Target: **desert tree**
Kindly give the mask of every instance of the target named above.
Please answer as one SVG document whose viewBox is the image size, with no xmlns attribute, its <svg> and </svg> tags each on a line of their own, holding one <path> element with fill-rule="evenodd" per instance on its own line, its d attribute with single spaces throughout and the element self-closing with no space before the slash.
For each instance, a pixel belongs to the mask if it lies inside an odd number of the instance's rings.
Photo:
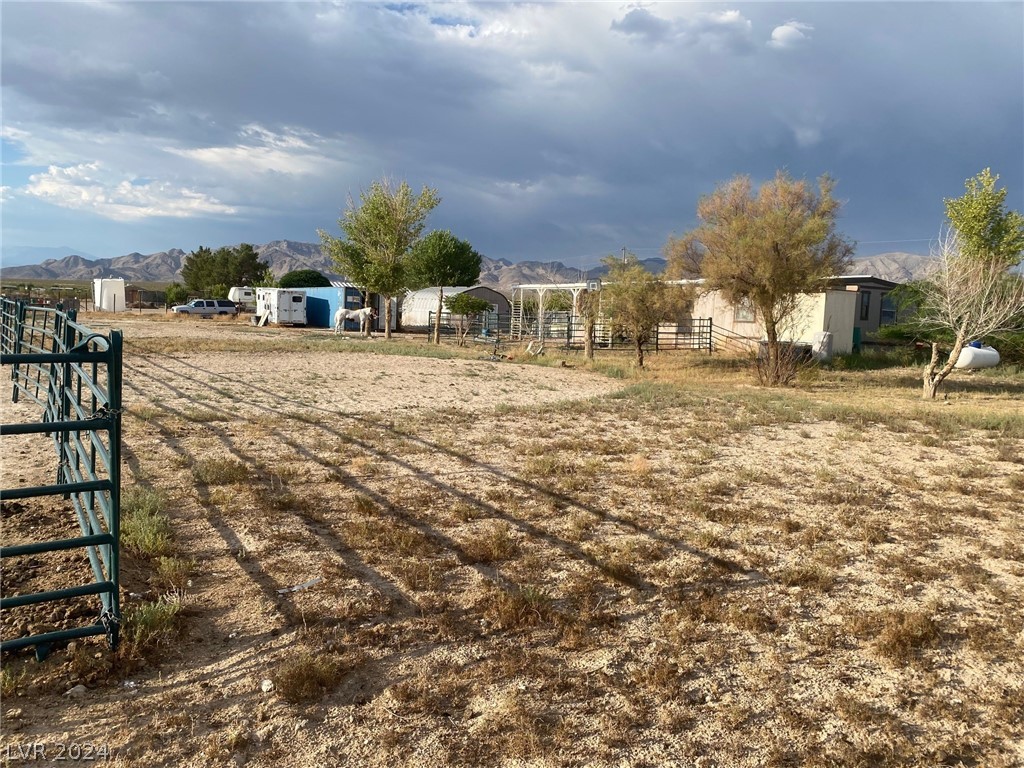
<svg viewBox="0 0 1024 768">
<path fill-rule="evenodd" d="M 931 340 L 931 355 L 923 373 L 923 399 L 934 399 L 943 382 L 952 372 L 965 345 L 990 335 L 1024 330 L 1024 280 L 1010 270 L 1024 259 L 1024 216 L 1005 207 L 1006 190 L 995 188 L 999 177 L 987 168 L 965 183 L 966 192 L 962 197 L 944 200 L 948 224 L 933 250 L 938 258 L 938 268 L 930 275 L 910 287 L 918 311 L 913 323 Z M 945 361 L 941 360 L 940 341 L 952 339 L 949 354 Z"/>
<path fill-rule="evenodd" d="M 305 269 L 294 270 L 283 275 L 278 282 L 278 287 L 282 288 L 331 287 L 331 283 L 329 279 L 319 271 L 309 268 Z"/>
<path fill-rule="evenodd" d="M 950 225 L 957 233 L 956 241 L 957 251 L 966 257 L 994 261 L 1010 268 L 1018 264 L 1024 256 L 1024 215 L 1015 211 L 1007 211 L 1005 205 L 1007 190 L 995 188 L 999 178 L 988 168 L 965 182 L 966 193 L 960 197 L 944 200 L 946 215 Z"/>
<path fill-rule="evenodd" d="M 229 286 L 241 286 L 252 285 L 268 268 L 268 264 L 262 261 L 252 245 L 246 242 L 234 247 L 222 247 L 214 251 L 207 247 L 200 247 L 185 257 L 182 267 L 182 277 L 188 292 L 202 294 L 219 294 L 213 298 L 226 297 Z"/>
<path fill-rule="evenodd" d="M 597 320 L 601 311 L 601 299 L 600 286 L 593 290 L 588 289 L 581 291 L 576 298 L 576 312 L 582 321 L 582 328 L 584 340 L 584 353 L 587 360 L 594 360 L 594 340 Z"/>
<path fill-rule="evenodd" d="M 444 306 L 444 286 L 472 286 L 478 281 L 481 269 L 481 256 L 469 242 L 459 239 L 446 229 L 430 232 L 412 247 L 408 266 L 411 285 L 416 288 L 438 286 L 438 302 L 434 320 L 433 343 L 440 344 L 441 313 Z"/>
<path fill-rule="evenodd" d="M 392 299 L 402 294 L 412 283 L 408 268 L 409 255 L 421 237 L 428 215 L 441 201 L 435 189 L 424 186 L 417 195 L 405 180 L 397 184 L 386 177 L 372 183 L 369 190 L 361 192 L 358 204 L 350 195 L 344 214 L 338 221 L 343 237 L 335 238 L 322 230 L 318 231 L 323 245 L 339 270 L 367 292 L 381 294 L 385 305 L 385 339 L 391 339 Z"/>
<path fill-rule="evenodd" d="M 659 323 L 677 319 L 686 303 L 684 293 L 679 286 L 671 285 L 649 272 L 630 254 L 624 261 L 611 255 L 602 260 L 607 267 L 606 281 L 601 288 L 600 312 L 609 318 L 613 333 L 624 336 L 630 340 L 635 351 L 637 368 L 643 368 L 645 363 L 645 346 L 655 337 Z"/>
<path fill-rule="evenodd" d="M 250 287 L 257 288 L 257 287 L 268 288 L 279 287 L 277 281 L 271 268 L 269 267 L 263 270 L 257 278 L 253 280 Z"/>
<path fill-rule="evenodd" d="M 180 304 L 184 304 L 188 299 L 188 291 L 186 287 L 180 283 L 173 282 L 165 289 L 165 300 L 168 307 Z"/>
<path fill-rule="evenodd" d="M 981 258 L 965 249 L 958 231 L 951 228 L 944 233 L 935 249 L 939 264 L 935 272 L 917 285 L 918 314 L 915 323 L 927 334 L 953 336 L 948 358 L 942 363 L 939 340 L 931 340 L 931 355 L 923 374 L 923 399 L 934 399 L 943 381 L 952 373 L 963 349 L 969 342 L 999 333 L 1024 330 L 1024 278 L 1011 272 L 1002 258 Z"/>
<path fill-rule="evenodd" d="M 479 320 L 480 316 L 491 309 L 492 305 L 485 299 L 465 293 L 459 293 L 445 299 L 444 305 L 450 312 L 457 334 L 457 343 L 460 347 L 465 345 L 465 340 L 475 321 Z"/>
<path fill-rule="evenodd" d="M 845 273 L 854 246 L 835 230 L 841 203 L 833 196 L 834 180 L 822 175 L 816 186 L 780 171 L 755 192 L 749 177 L 739 175 L 698 200 L 698 227 L 680 238 L 671 238 L 665 249 L 671 277 L 687 277 L 699 270 L 706 291 L 718 290 L 732 305 L 749 305 L 765 331 L 767 355 L 759 372 L 763 383 L 774 386 L 789 382 L 795 373 L 793 356 L 783 353 L 782 337 L 788 327 L 795 326 L 803 295 L 824 290 L 826 278 Z"/>
</svg>

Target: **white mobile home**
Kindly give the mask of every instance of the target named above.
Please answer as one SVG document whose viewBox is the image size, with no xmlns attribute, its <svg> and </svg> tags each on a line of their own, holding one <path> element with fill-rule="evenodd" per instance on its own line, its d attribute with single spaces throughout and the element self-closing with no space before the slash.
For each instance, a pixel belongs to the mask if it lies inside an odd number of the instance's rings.
<svg viewBox="0 0 1024 768">
<path fill-rule="evenodd" d="M 801 295 L 797 308 L 787 327 L 780 329 L 782 340 L 813 344 L 816 340 L 816 334 L 831 332 L 832 352 L 836 354 L 847 354 L 853 351 L 853 342 L 856 293 L 844 290 L 828 290 L 823 292 Z M 731 304 L 719 291 L 711 291 L 700 294 L 693 305 L 692 318 L 711 318 L 714 327 L 723 329 L 733 336 L 747 339 L 751 349 L 755 349 L 760 340 L 765 338 L 764 328 L 751 307 Z"/>
<path fill-rule="evenodd" d="M 256 293 L 256 315 L 261 318 L 266 317 L 266 322 L 282 325 L 286 324 L 295 325 L 306 325 L 307 321 L 306 306 L 306 295 L 305 290 L 273 288 L 257 288 Z"/>
</svg>

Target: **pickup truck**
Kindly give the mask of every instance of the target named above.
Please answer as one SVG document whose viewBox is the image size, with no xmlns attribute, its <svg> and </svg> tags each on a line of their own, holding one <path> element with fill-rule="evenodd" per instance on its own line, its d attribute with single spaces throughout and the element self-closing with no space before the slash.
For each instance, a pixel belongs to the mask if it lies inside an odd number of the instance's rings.
<svg viewBox="0 0 1024 768">
<path fill-rule="evenodd" d="M 233 301 L 225 300 L 196 299 L 186 304 L 172 307 L 172 311 L 176 314 L 188 314 L 205 316 L 214 315 L 237 315 L 239 311 L 239 307 Z"/>
</svg>

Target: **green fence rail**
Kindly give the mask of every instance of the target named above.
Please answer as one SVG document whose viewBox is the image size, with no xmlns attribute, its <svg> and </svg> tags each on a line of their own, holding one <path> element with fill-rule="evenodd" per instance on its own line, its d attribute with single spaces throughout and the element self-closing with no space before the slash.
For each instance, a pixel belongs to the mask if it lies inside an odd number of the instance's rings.
<svg viewBox="0 0 1024 768">
<path fill-rule="evenodd" d="M 81 550 L 92 569 L 93 582 L 26 594 L 0 594 L 0 610 L 6 611 L 34 604 L 66 601 L 71 598 L 94 595 L 99 596 L 98 617 L 92 624 L 0 640 L 0 652 L 34 646 L 37 658 L 45 657 L 54 643 L 94 635 L 105 635 L 112 649 L 117 645 L 120 618 L 119 597 L 119 561 L 122 355 L 122 332 L 113 330 L 107 335 L 97 334 L 76 323 L 76 312 L 57 307 L 40 307 L 4 298 L 0 304 L 0 366 L 11 366 L 12 402 L 27 402 L 39 408 L 40 421 L 0 425 L 0 435 L 49 435 L 56 453 L 56 473 L 52 485 L 0 489 L 0 502 L 62 496 L 81 530 L 81 536 L 0 546 L 0 557 L 8 574 L 18 569 L 18 559 L 51 552 Z"/>
</svg>

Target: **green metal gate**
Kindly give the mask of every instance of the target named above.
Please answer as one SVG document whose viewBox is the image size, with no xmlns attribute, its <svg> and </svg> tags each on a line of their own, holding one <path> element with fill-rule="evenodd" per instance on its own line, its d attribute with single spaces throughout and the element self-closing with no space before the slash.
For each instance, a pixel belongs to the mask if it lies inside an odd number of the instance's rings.
<svg viewBox="0 0 1024 768">
<path fill-rule="evenodd" d="M 82 535 L 73 538 L 39 541 L 0 547 L 0 557 L 6 567 L 17 567 L 16 558 L 42 553 L 81 549 L 91 565 L 94 581 L 53 590 L 0 597 L 0 610 L 97 594 L 100 601 L 97 620 L 91 624 L 0 641 L 1 652 L 35 645 L 37 659 L 45 657 L 54 642 L 104 634 L 112 648 L 116 647 L 120 620 L 119 597 L 119 557 L 122 359 L 122 333 L 116 330 L 102 336 L 76 323 L 76 313 L 3 299 L 0 335 L 0 366 L 11 366 L 12 402 L 30 402 L 38 407 L 41 416 L 38 422 L 0 425 L 0 436 L 37 434 L 50 436 L 56 453 L 57 467 L 53 484 L 0 490 L 0 502 L 60 495 L 68 502 L 68 514 L 74 514 Z"/>
</svg>

